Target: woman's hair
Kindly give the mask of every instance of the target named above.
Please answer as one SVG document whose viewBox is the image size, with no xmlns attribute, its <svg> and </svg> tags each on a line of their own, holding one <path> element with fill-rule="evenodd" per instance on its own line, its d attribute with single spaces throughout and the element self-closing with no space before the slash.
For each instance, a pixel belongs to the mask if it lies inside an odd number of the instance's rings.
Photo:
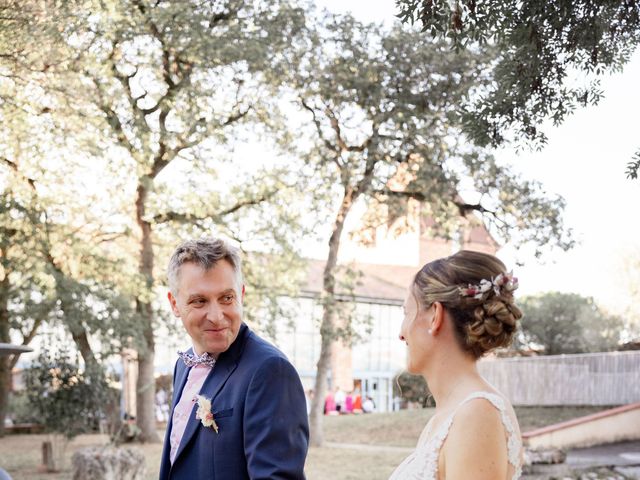
<svg viewBox="0 0 640 480">
<path fill-rule="evenodd" d="M 477 359 L 494 349 L 510 345 L 516 330 L 517 320 L 522 317 L 522 311 L 514 304 L 513 291 L 517 285 L 517 280 L 511 277 L 503 263 L 493 255 L 474 251 L 462 250 L 451 256 L 435 260 L 425 265 L 415 276 L 412 289 L 420 308 L 426 308 L 435 302 L 440 302 L 448 312 L 453 323 L 456 337 L 462 349 Z"/>
</svg>

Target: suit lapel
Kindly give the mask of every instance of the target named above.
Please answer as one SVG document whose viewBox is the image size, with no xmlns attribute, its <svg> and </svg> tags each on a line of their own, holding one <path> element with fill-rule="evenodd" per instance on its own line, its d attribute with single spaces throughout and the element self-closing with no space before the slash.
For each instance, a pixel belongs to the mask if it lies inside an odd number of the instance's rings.
<svg viewBox="0 0 640 480">
<path fill-rule="evenodd" d="M 168 478 L 168 473 L 171 469 L 170 454 L 171 447 L 170 436 L 173 425 L 173 416 L 174 410 L 185 386 L 188 375 L 190 369 L 185 366 L 181 359 L 176 362 L 173 398 L 167 425 L 167 430 L 165 434 L 165 438 L 163 450 L 163 456 L 161 470 L 161 478 Z M 162 475 L 166 472 L 166 476 Z"/>
<path fill-rule="evenodd" d="M 207 377 L 200 391 L 201 394 L 212 400 L 212 410 L 216 411 L 215 402 L 216 398 L 227 381 L 237 366 L 237 363 L 244 348 L 246 340 L 250 333 L 247 326 L 243 324 L 240 330 L 237 338 L 227 351 L 222 353 L 219 357 L 214 367 Z M 191 440 L 200 425 L 200 420 L 194 417 L 198 406 L 194 406 L 191 413 L 178 449 L 174 462 L 175 465 L 178 458 Z M 183 387 L 186 380 L 186 375 L 182 385 Z"/>
</svg>

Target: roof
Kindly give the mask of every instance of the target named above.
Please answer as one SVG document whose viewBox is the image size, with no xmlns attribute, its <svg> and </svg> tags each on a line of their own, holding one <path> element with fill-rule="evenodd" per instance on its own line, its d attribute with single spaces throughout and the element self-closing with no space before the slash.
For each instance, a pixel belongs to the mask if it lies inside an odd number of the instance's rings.
<svg viewBox="0 0 640 480">
<path fill-rule="evenodd" d="M 407 292 L 408 287 L 417 271 L 417 267 L 392 265 L 358 263 L 346 265 L 351 268 L 362 273 L 354 292 L 356 297 L 377 300 L 396 302 L 403 302 Z M 325 261 L 310 259 L 308 263 L 308 273 L 305 283 L 302 287 L 303 292 L 318 295 L 322 290 L 322 280 Z M 351 293 L 346 291 L 340 291 L 336 293 L 345 295 Z"/>
<path fill-rule="evenodd" d="M 27 346 L 21 345 L 16 345 L 5 343 L 0 343 L 0 356 L 7 355 L 15 354 L 19 354 L 33 351 L 33 348 Z"/>
<path fill-rule="evenodd" d="M 499 245 L 497 241 L 493 237 L 483 224 L 471 226 L 467 232 L 465 240 L 468 242 L 470 242 L 489 245 L 497 249 Z"/>
</svg>

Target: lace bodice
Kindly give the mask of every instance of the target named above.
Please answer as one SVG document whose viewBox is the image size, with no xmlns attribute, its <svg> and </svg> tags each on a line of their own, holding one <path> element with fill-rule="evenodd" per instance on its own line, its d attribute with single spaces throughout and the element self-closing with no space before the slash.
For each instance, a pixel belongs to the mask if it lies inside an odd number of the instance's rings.
<svg viewBox="0 0 640 480">
<path fill-rule="evenodd" d="M 438 460 L 440 451 L 447 437 L 457 411 L 464 403 L 477 398 L 483 398 L 489 401 L 500 413 L 507 437 L 508 460 L 514 469 L 512 480 L 517 480 L 521 477 L 522 463 L 522 443 L 518 433 L 507 411 L 504 400 L 498 395 L 488 392 L 478 391 L 465 398 L 437 429 L 434 434 L 430 436 L 433 417 L 426 425 L 418 441 L 416 448 L 397 468 L 391 476 L 389 480 L 437 480 Z"/>
</svg>

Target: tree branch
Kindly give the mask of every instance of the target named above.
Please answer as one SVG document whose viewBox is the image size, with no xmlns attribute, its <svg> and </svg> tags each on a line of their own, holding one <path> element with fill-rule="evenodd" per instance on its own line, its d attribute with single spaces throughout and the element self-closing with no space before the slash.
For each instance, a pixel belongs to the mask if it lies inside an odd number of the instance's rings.
<svg viewBox="0 0 640 480">
<path fill-rule="evenodd" d="M 3 156 L 0 156 L 0 160 L 11 168 L 11 169 L 25 180 L 26 180 L 30 187 L 35 191 L 35 180 L 27 176 L 20 171 L 17 164 L 13 161 Z"/>
<path fill-rule="evenodd" d="M 316 129 L 320 138 L 328 149 L 335 152 L 339 154 L 340 150 L 337 146 L 333 145 L 323 134 L 320 122 L 317 117 L 315 109 L 306 103 L 306 101 L 301 97 L 299 97 L 302 106 L 312 114 L 313 121 L 316 127 Z M 338 161 L 338 168 L 342 168 L 342 167 Z"/>
<path fill-rule="evenodd" d="M 325 113 L 329 119 L 332 129 L 335 131 L 338 144 L 338 146 L 342 151 L 355 152 L 362 152 L 366 149 L 369 139 L 360 145 L 353 146 L 346 143 L 342 137 L 340 124 L 337 117 L 328 105 L 325 105 Z"/>
<path fill-rule="evenodd" d="M 238 111 L 238 112 L 229 116 L 226 121 L 221 125 L 226 126 L 227 126 L 243 118 L 244 117 L 251 111 L 252 107 L 250 105 L 246 110 L 242 111 Z"/>
<path fill-rule="evenodd" d="M 23 340 L 22 345 L 27 346 L 35 337 L 37 333 L 38 328 L 44 322 L 44 317 L 40 317 L 34 321 L 34 323 L 31 328 L 28 334 L 23 336 Z M 19 359 L 20 355 L 13 355 L 9 363 L 10 369 L 13 369 L 17 363 Z"/>
<path fill-rule="evenodd" d="M 277 192 L 277 190 L 273 190 L 255 198 L 239 202 L 232 206 L 215 214 L 201 216 L 197 216 L 190 214 L 171 211 L 156 215 L 153 219 L 156 224 L 166 223 L 174 221 L 181 223 L 197 222 L 209 219 L 214 219 L 214 221 L 220 222 L 224 216 L 228 215 L 248 206 L 257 205 L 273 197 Z"/>
</svg>

